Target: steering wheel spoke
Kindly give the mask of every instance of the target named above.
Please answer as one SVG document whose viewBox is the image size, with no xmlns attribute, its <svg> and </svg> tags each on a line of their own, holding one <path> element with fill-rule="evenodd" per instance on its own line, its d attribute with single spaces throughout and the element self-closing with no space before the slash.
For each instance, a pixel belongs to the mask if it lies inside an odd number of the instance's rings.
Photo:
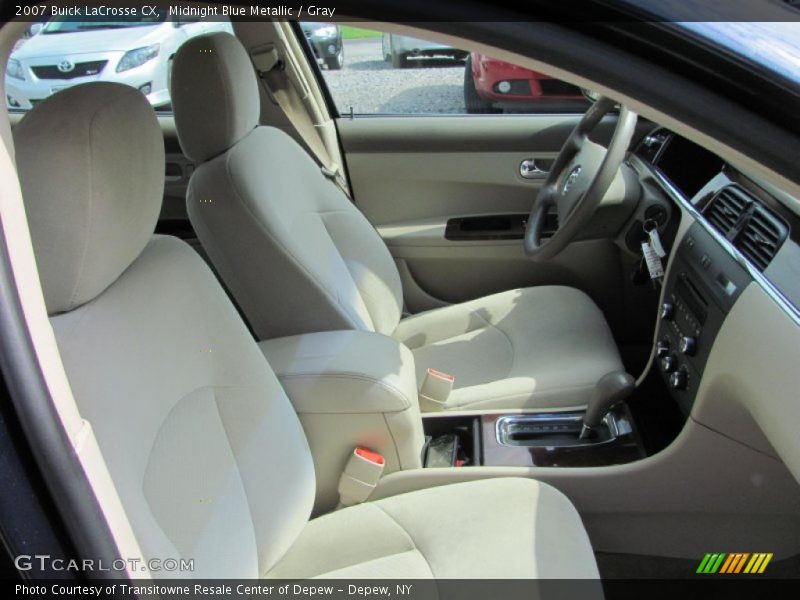
<svg viewBox="0 0 800 600">
<path fill-rule="evenodd" d="M 589 139 L 589 135 L 605 116 L 615 108 L 615 103 L 607 98 L 600 98 L 584 115 L 566 140 L 534 202 L 527 225 L 524 243 L 526 254 L 534 260 L 546 260 L 556 255 L 570 243 L 590 219 L 617 174 L 632 139 L 637 119 L 636 114 L 623 107 L 620 112 L 612 138 L 608 148 Z M 558 213 L 559 228 L 551 238 L 543 241 L 542 233 L 548 210 L 554 204 Z"/>
</svg>

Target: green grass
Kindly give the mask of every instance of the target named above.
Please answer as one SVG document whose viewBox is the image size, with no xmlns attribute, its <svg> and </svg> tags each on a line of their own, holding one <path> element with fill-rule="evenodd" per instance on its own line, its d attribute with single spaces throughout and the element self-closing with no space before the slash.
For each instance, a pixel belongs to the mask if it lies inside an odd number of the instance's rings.
<svg viewBox="0 0 800 600">
<path fill-rule="evenodd" d="M 351 40 L 352 39 L 361 39 L 381 37 L 381 32 L 348 25 L 341 25 L 341 30 L 343 39 Z"/>
</svg>

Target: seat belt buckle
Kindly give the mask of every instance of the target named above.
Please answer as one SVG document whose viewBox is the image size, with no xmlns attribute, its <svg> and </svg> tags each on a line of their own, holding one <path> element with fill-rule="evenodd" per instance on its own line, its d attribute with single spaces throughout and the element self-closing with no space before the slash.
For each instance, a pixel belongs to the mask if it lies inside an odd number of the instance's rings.
<svg viewBox="0 0 800 600">
<path fill-rule="evenodd" d="M 358 446 L 352 453 L 340 478 L 338 489 L 341 505 L 350 506 L 365 502 L 376 486 L 385 468 L 385 460 L 383 456 L 376 452 Z"/>
<path fill-rule="evenodd" d="M 453 375 L 447 374 L 431 368 L 428 368 L 419 390 L 420 407 L 424 412 L 443 411 L 453 387 L 455 379 Z"/>
</svg>

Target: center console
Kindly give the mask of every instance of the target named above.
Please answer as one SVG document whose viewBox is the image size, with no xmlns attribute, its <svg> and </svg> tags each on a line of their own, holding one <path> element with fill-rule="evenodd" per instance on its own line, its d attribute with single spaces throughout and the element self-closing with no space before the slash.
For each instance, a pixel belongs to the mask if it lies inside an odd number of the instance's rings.
<svg viewBox="0 0 800 600">
<path fill-rule="evenodd" d="M 680 241 L 666 282 L 656 339 L 656 353 L 657 367 L 683 412 L 689 414 L 713 343 L 725 317 L 749 281 L 749 275 L 700 225 L 694 224 Z"/>
<path fill-rule="evenodd" d="M 303 426 L 315 465 L 316 483 L 315 515 L 334 509 L 340 500 L 338 488 L 341 476 L 357 446 L 379 454 L 384 461 L 382 471 L 385 476 L 396 471 L 420 468 L 424 439 L 417 395 L 417 388 L 413 357 L 409 349 L 388 336 L 362 331 L 328 331 L 262 341 L 259 346 L 279 379 L 294 407 Z"/>
<path fill-rule="evenodd" d="M 444 411 L 420 414 L 414 359 L 409 349 L 390 337 L 363 331 L 328 331 L 262 341 L 259 346 L 288 395 L 303 426 L 315 465 L 317 490 L 314 514 L 326 513 L 353 496 L 352 484 L 342 488 L 342 481 L 357 481 L 368 487 L 378 483 L 362 479 L 370 474 L 350 472 L 364 461 L 351 458 L 355 450 L 379 457 L 380 479 L 398 472 L 493 466 L 601 466 L 635 461 L 644 456 L 627 406 L 623 403 L 607 409 L 632 391 L 634 383 L 630 375 L 620 372 L 601 377 L 590 400 L 588 412 L 455 414 Z M 592 419 L 592 406 L 598 409 Z"/>
<path fill-rule="evenodd" d="M 443 415 L 439 413 L 423 415 L 423 428 L 426 435 L 426 445 L 423 457 L 425 468 L 488 466 L 557 467 L 576 467 L 603 466 L 632 462 L 645 456 L 626 404 L 622 403 L 607 414 L 590 439 L 580 439 L 584 416 L 584 412 L 570 412 L 464 415 Z"/>
</svg>

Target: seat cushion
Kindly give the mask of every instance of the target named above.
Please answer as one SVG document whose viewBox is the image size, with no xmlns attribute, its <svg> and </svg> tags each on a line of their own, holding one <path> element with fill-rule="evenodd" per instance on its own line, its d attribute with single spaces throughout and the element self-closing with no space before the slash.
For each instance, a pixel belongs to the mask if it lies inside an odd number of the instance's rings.
<svg viewBox="0 0 800 600">
<path fill-rule="evenodd" d="M 450 579 L 473 578 L 599 578 L 592 549 L 579 515 L 567 497 L 551 486 L 528 479 L 504 478 L 471 482 L 426 489 L 344 509 L 311 521 L 281 561 L 266 576 L 270 578 L 292 579 L 316 577 L 333 578 L 425 578 Z"/>
<path fill-rule="evenodd" d="M 401 321 L 393 336 L 412 349 L 420 383 L 429 367 L 455 376 L 454 389 L 447 402 L 446 409 L 481 409 L 550 408 L 585 405 L 598 380 L 606 374 L 623 368 L 616 345 L 602 312 L 586 294 L 574 288 L 558 286 L 543 286 L 509 291 L 411 316 Z"/>
</svg>

